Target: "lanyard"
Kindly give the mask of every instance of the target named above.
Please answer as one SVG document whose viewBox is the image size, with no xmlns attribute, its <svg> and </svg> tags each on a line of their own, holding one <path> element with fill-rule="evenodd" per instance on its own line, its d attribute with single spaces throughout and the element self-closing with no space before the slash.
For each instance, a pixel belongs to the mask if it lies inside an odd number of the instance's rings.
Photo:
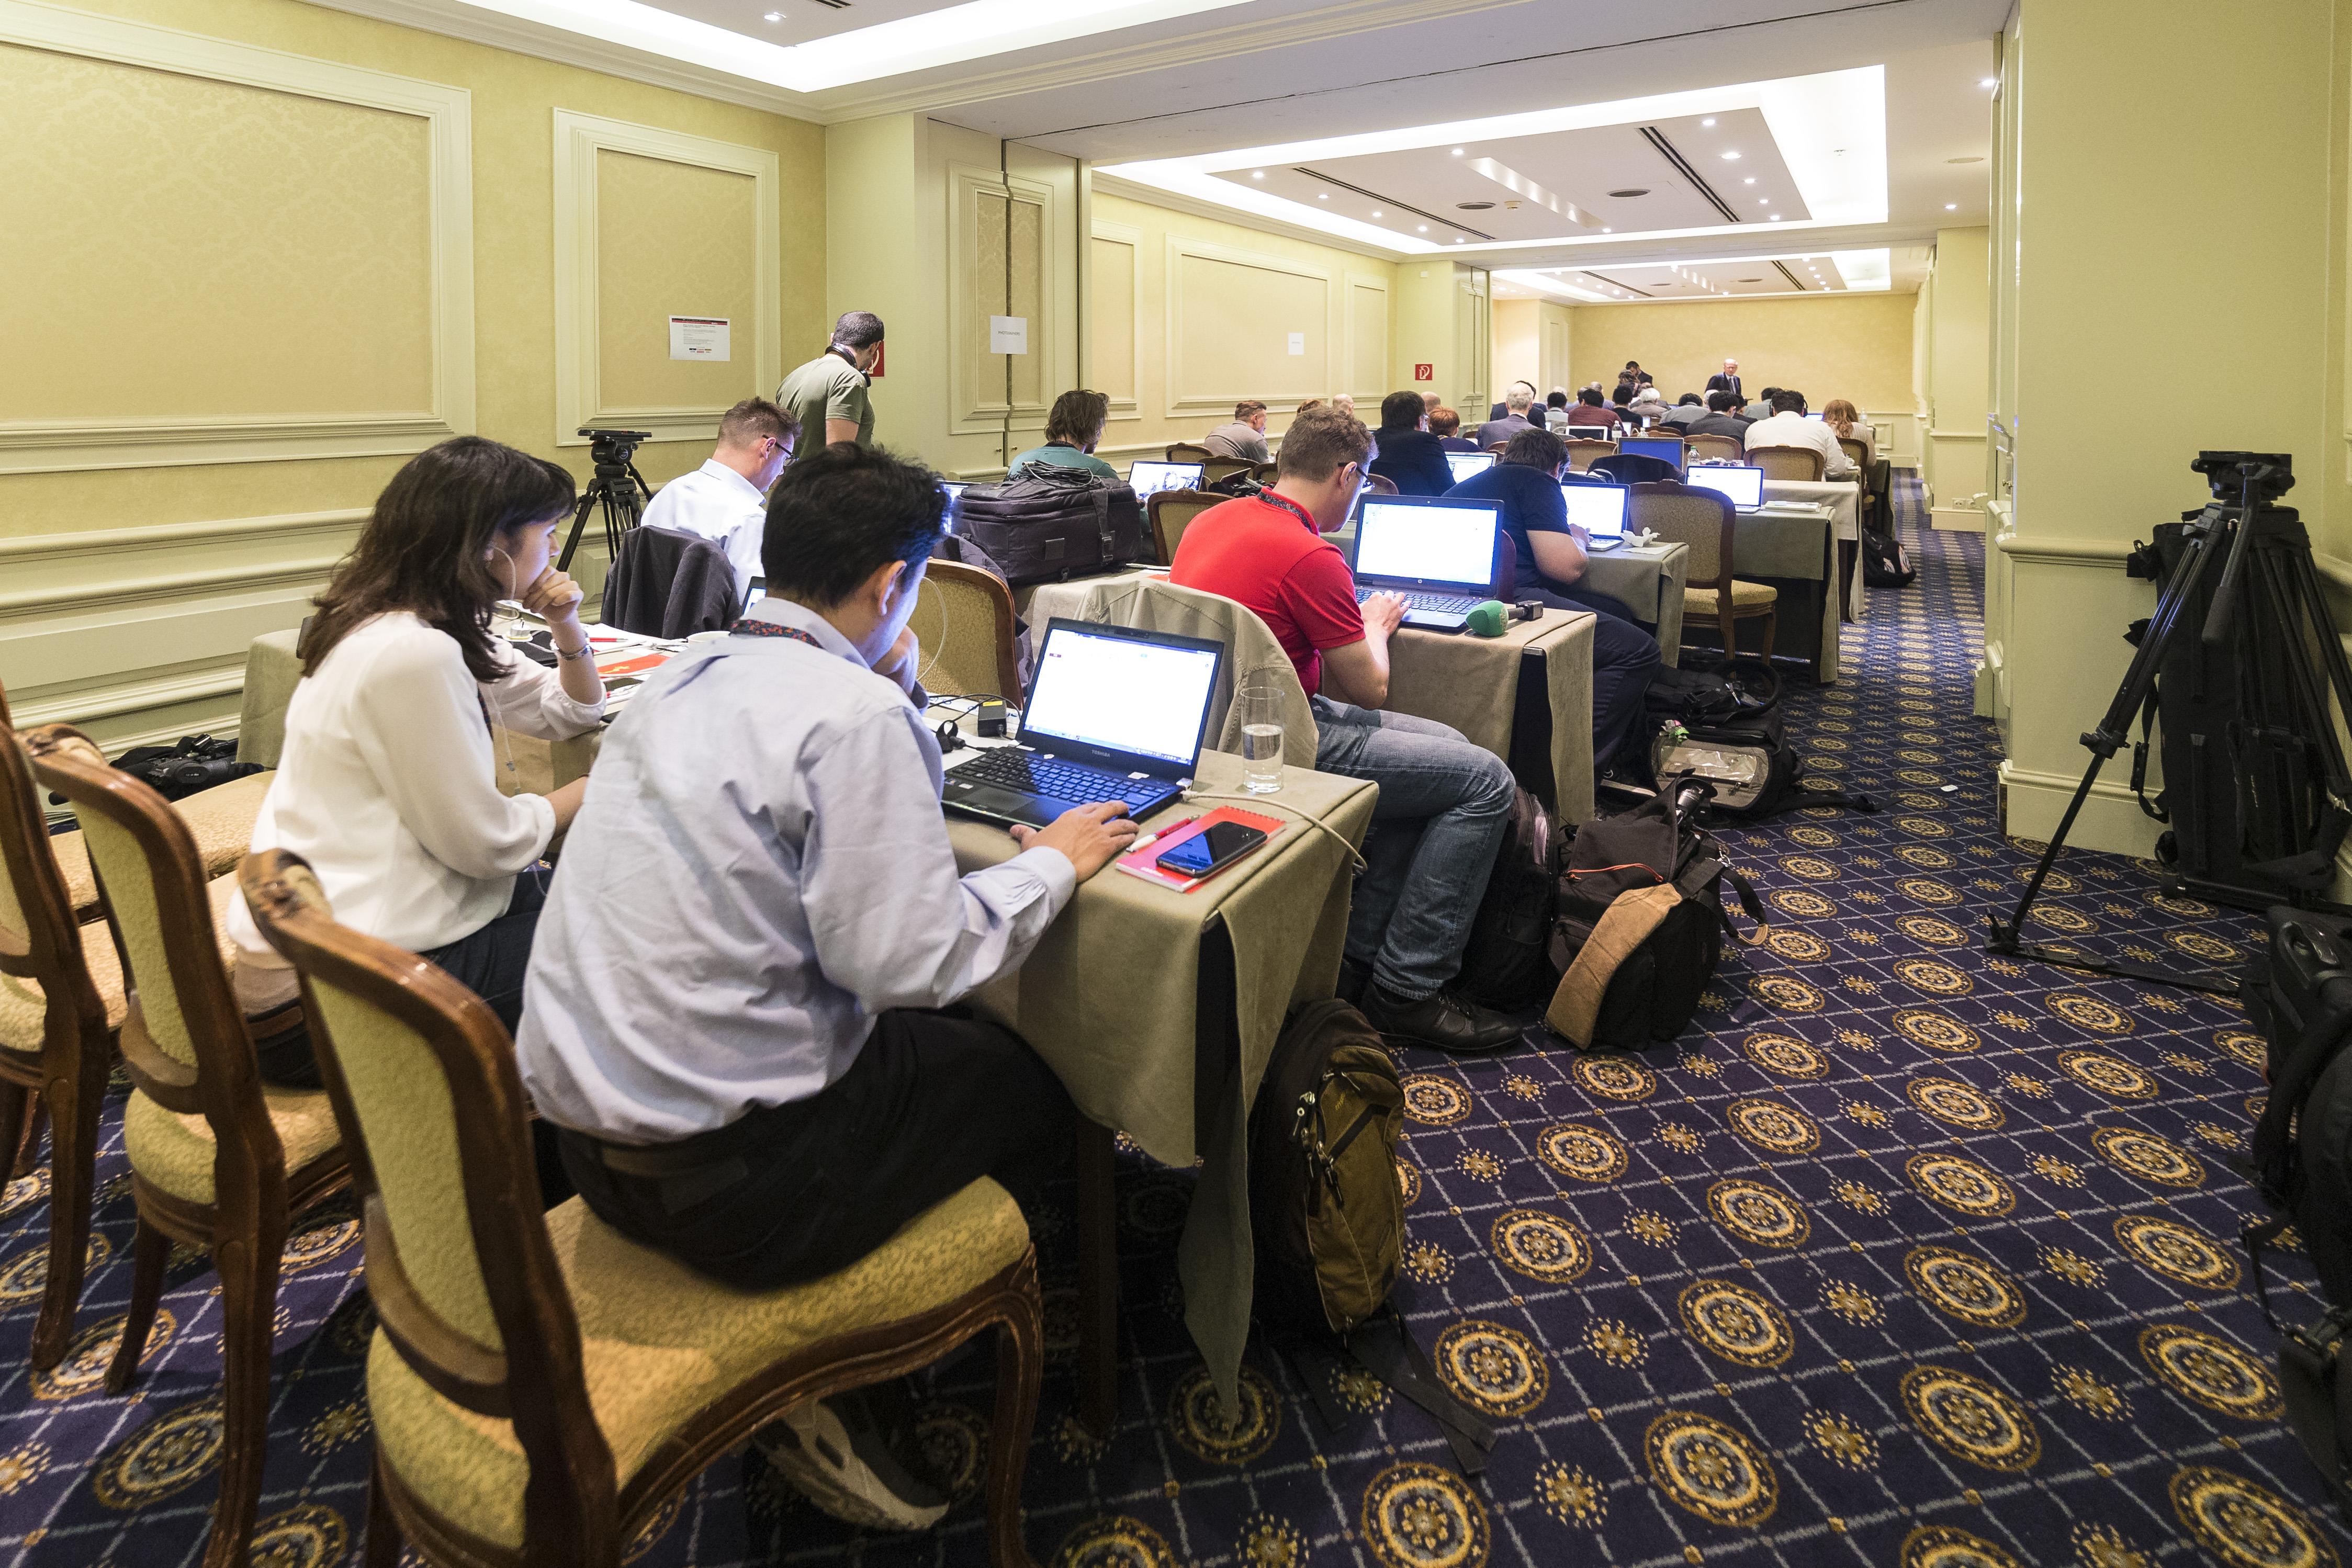
<svg viewBox="0 0 2352 1568">
<path fill-rule="evenodd" d="M 1256 498 L 1287 511 L 1297 517 L 1307 528 L 1309 533 L 1320 537 L 1320 531 L 1312 517 L 1297 504 L 1270 489 L 1259 491 Z"/>
<path fill-rule="evenodd" d="M 771 621 L 746 619 L 739 619 L 728 628 L 730 634 L 761 637 L 780 637 L 792 639 L 824 651 L 822 643 L 812 635 L 803 631 Z"/>
</svg>

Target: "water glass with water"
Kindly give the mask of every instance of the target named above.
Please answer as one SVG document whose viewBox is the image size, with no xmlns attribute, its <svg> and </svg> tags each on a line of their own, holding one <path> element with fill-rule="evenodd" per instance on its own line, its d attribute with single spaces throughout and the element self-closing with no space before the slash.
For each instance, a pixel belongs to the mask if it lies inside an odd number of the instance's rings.
<svg viewBox="0 0 2352 1568">
<path fill-rule="evenodd" d="M 1244 790 L 1251 794 L 1268 794 L 1281 789 L 1286 719 L 1284 686 L 1272 673 L 1259 672 L 1244 676 L 1236 687 L 1234 701 L 1241 717 L 1242 749 L 1244 765 Z"/>
</svg>

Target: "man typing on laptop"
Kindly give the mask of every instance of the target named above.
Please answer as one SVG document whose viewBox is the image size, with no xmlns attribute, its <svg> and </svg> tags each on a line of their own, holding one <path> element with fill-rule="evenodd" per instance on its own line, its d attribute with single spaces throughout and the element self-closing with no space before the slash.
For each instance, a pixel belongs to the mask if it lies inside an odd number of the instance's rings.
<svg viewBox="0 0 2352 1568">
<path fill-rule="evenodd" d="M 1136 829 L 1116 803 L 1089 805 L 1013 832 L 1024 852 L 960 878 L 940 807 L 940 757 L 924 720 L 917 647 L 906 629 L 947 504 L 933 473 L 875 449 L 843 444 L 808 455 L 780 479 L 769 506 L 763 558 L 767 596 L 722 639 L 689 647 L 649 681 L 609 734 L 540 923 L 516 1050 L 539 1112 L 558 1125 L 564 1164 L 591 1210 L 625 1235 L 738 1289 L 766 1290 L 833 1273 L 871 1252 L 909 1219 L 984 1175 L 1031 1190 L 1071 1145 L 1073 1108 L 1055 1075 L 1016 1034 L 944 1008 L 1021 963 L 1076 889 L 1132 840 Z M 832 1512 L 882 1527 L 918 1528 L 937 1520 L 947 1501 L 898 1465 L 862 1396 L 797 1406 L 761 1437 L 772 1462 Z"/>
<path fill-rule="evenodd" d="M 1389 640 L 1405 614 L 1401 598 L 1375 591 L 1360 605 L 1349 563 L 1322 534 L 1340 526 L 1357 496 L 1372 447 L 1370 433 L 1350 415 L 1319 407 L 1296 416 L 1280 448 L 1278 481 L 1271 490 L 1216 507 L 1189 525 L 1171 566 L 1172 582 L 1238 601 L 1264 619 L 1291 659 L 1312 703 L 1318 731 L 1318 769 L 1373 781 L 1381 789 L 1349 922 L 1345 988 L 1357 992 L 1369 1020 L 1390 1039 L 1463 1054 L 1505 1050 L 1519 1038 L 1510 1019 L 1447 990 L 1456 973 L 1514 798 L 1514 782 L 1504 762 L 1442 724 L 1379 710 L 1389 687 Z"/>
</svg>

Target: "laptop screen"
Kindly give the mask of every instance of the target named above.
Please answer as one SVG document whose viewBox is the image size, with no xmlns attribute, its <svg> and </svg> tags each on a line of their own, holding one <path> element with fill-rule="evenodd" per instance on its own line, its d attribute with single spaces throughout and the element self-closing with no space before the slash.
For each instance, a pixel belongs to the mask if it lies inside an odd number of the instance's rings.
<svg viewBox="0 0 2352 1568">
<path fill-rule="evenodd" d="M 1698 465 L 1686 471 L 1685 481 L 1690 486 L 1716 490 L 1730 497 L 1736 508 L 1753 510 L 1762 503 L 1763 470 L 1754 466 Z"/>
<path fill-rule="evenodd" d="M 755 576 L 751 579 L 747 587 L 740 612 L 745 615 L 765 597 L 765 580 L 763 576 Z"/>
<path fill-rule="evenodd" d="M 944 530 L 950 534 L 955 533 L 958 526 L 960 498 L 966 486 L 964 483 L 941 480 L 940 487 L 948 499 L 948 508 L 943 520 Z"/>
<path fill-rule="evenodd" d="M 1057 621 L 1050 623 L 1022 723 L 1022 739 L 1029 744 L 1059 739 L 1139 755 L 1190 769 L 1196 759 L 1220 661 L 1217 648 L 1182 645 L 1118 634 L 1111 630 Z"/>
<path fill-rule="evenodd" d="M 1807 413 L 1801 416 L 1810 421 L 1819 422 L 1823 420 L 1824 416 L 1822 413 Z"/>
<path fill-rule="evenodd" d="M 1674 465 L 1679 468 L 1684 462 L 1685 453 L 1684 443 L 1674 440 L 1655 440 L 1628 439 L 1621 443 L 1620 453 L 1653 457 Z"/>
<path fill-rule="evenodd" d="M 1494 465 L 1497 455 L 1489 452 L 1447 452 L 1444 455 L 1451 472 L 1452 480 L 1456 484 Z"/>
<path fill-rule="evenodd" d="M 1622 538 L 1631 493 L 1626 486 L 1580 483 L 1563 483 L 1559 487 L 1567 510 L 1567 520 L 1570 525 L 1583 528 L 1590 537 L 1597 539 Z"/>
<path fill-rule="evenodd" d="M 1483 595 L 1491 589 L 1495 574 L 1496 538 L 1499 527 L 1499 504 L 1496 502 L 1367 496 L 1361 505 L 1353 566 L 1360 578 L 1422 585 L 1457 591 L 1477 591 Z"/>
<path fill-rule="evenodd" d="M 1164 490 L 1197 488 L 1204 476 L 1204 465 L 1201 464 L 1181 464 L 1152 460 L 1137 460 L 1131 465 L 1129 482 L 1139 498 Z"/>
</svg>

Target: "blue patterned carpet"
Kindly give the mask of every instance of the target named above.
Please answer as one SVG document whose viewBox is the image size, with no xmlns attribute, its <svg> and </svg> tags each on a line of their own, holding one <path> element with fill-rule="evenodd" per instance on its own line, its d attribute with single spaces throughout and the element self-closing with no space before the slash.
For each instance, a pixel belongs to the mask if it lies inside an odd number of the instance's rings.
<svg viewBox="0 0 2352 1568">
<path fill-rule="evenodd" d="M 1359 1412 L 1348 1430 L 1327 1431 L 1285 1362 L 1254 1349 L 1240 1418 L 1220 1422 L 1181 1326 L 1173 1257 L 1190 1177 L 1134 1161 L 1122 1171 L 1122 1427 L 1097 1451 L 1070 1420 L 1071 1218 L 1039 1214 L 1055 1353 L 1028 1472 L 1029 1542 L 1050 1568 L 1480 1568 L 1484 1564 L 1871 1564 L 1920 1567 L 2335 1564 L 2352 1544 L 2278 1416 L 2272 1348 L 2232 1238 L 2255 1200 L 2231 1166 L 2261 1100 L 2260 1050 L 2235 1002 L 1992 960 L 1979 947 L 1983 914 L 2013 899 L 2032 853 L 1996 831 L 1993 730 L 1969 712 L 1981 604 L 1981 541 L 1924 530 L 1916 486 L 1899 502 L 1923 574 L 1912 590 L 1872 592 L 1869 620 L 1846 631 L 1847 682 L 1790 693 L 1790 726 L 1820 768 L 1879 795 L 1885 814 L 1799 813 L 1727 839 L 1774 911 L 1770 946 L 1727 963 L 1686 1040 L 1639 1058 L 1532 1050 L 1498 1061 L 1408 1061 L 1408 1269 L 1398 1299 L 1452 1383 L 1507 1429 L 1485 1478 L 1459 1479 L 1432 1424 L 1372 1384 L 1341 1390 Z M 93 1272 L 75 1354 L 56 1376 L 0 1374 L 0 1545 L 26 1565 L 193 1564 L 212 1500 L 218 1439 L 215 1283 L 199 1256 L 175 1266 L 142 1387 L 119 1400 L 98 1387 L 127 1294 L 132 1212 L 112 1118 Z M 369 1328 L 353 1223 L 344 1213 L 297 1239 L 281 1305 L 272 1442 L 257 1563 L 356 1563 L 369 1437 L 359 1358 Z M 980 1565 L 987 1555 L 974 1501 L 926 1537 L 861 1539 L 785 1493 L 754 1458 L 716 1464 L 636 1547 L 664 1568 L 781 1562 Z M 2088 946 L 2200 962 L 2235 957 L 2254 935 L 2244 917 L 2159 895 L 2148 865 L 2070 852 L 2047 904 L 2046 928 Z M 0 1334 L 20 1346 L 37 1307 L 44 1208 L 37 1181 L 10 1186 L 0 1217 Z M 990 1404 L 986 1357 L 940 1373 L 924 1434 L 937 1458 L 971 1475 Z M 2287 1256 L 2285 1306 L 2314 1316 L 2307 1268 Z"/>
</svg>

